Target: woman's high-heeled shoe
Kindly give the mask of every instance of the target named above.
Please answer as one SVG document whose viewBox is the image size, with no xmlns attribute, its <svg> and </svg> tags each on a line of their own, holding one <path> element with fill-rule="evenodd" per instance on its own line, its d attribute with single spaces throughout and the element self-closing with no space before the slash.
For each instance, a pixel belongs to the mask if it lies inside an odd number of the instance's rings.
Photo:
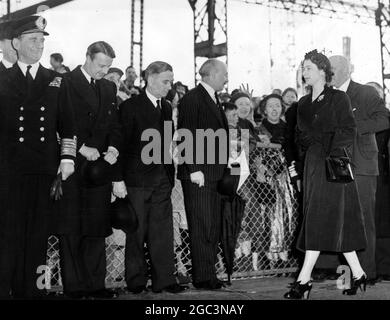
<svg viewBox="0 0 390 320">
<path fill-rule="evenodd" d="M 284 298 L 289 299 L 308 299 L 312 288 L 312 282 L 310 281 L 304 284 L 301 284 L 300 281 L 295 281 L 297 282 L 293 283 L 292 287 L 289 292 L 288 292 L 284 294 Z"/>
<path fill-rule="evenodd" d="M 352 278 L 352 282 L 351 287 L 352 288 L 343 290 L 343 294 L 346 295 L 356 295 L 358 287 L 360 290 L 366 292 L 367 278 L 366 274 L 363 274 L 360 278 L 356 279 L 357 278 Z"/>
</svg>

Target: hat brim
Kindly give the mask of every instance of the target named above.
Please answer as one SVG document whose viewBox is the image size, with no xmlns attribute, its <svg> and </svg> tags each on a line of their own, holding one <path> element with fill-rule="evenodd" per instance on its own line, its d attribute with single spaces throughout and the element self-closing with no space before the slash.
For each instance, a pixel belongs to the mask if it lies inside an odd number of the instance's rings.
<svg viewBox="0 0 390 320">
<path fill-rule="evenodd" d="M 39 29 L 31 29 L 33 30 L 29 30 L 22 33 L 20 35 L 35 33 L 43 33 L 43 35 L 48 36 L 49 34 L 49 33 L 43 30 Z"/>
</svg>

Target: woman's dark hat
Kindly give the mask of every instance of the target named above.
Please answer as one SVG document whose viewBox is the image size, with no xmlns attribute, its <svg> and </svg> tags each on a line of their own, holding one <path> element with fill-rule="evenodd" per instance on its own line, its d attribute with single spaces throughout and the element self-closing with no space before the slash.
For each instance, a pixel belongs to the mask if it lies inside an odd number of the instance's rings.
<svg viewBox="0 0 390 320">
<path fill-rule="evenodd" d="M 101 157 L 95 161 L 85 161 L 81 168 L 81 174 L 83 178 L 83 181 L 87 187 L 97 187 L 102 186 L 111 182 L 112 173 L 112 169 L 110 164 Z"/>
<path fill-rule="evenodd" d="M 117 73 L 120 77 L 122 77 L 124 73 L 123 72 L 121 69 L 115 67 L 111 67 L 108 71 L 107 74 L 113 73 Z"/>
<path fill-rule="evenodd" d="M 124 199 L 118 198 L 110 205 L 110 214 L 111 224 L 112 228 L 116 229 L 120 229 L 126 233 L 133 233 L 137 230 L 138 226 L 138 219 L 135 210 L 130 201 L 127 195 Z"/>
<path fill-rule="evenodd" d="M 239 99 L 243 97 L 250 99 L 252 98 L 246 93 L 240 91 L 238 92 L 233 95 L 232 96 L 229 102 L 234 103 Z"/>
</svg>

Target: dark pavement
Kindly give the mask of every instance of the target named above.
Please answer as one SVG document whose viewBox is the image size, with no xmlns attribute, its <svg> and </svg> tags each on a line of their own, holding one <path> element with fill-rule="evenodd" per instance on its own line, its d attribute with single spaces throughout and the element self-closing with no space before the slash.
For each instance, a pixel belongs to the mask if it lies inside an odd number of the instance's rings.
<svg viewBox="0 0 390 320">
<path fill-rule="evenodd" d="M 233 281 L 232 285 L 218 291 L 211 291 L 197 290 L 190 285 L 189 290 L 179 294 L 175 294 L 165 293 L 155 294 L 151 292 L 136 295 L 126 292 L 121 292 L 118 299 L 123 300 L 282 300 L 284 293 L 288 291 L 287 285 L 293 281 L 293 278 L 281 277 L 266 277 L 268 278 L 237 280 Z M 313 288 L 310 295 L 310 300 L 390 300 L 390 282 L 381 281 L 373 286 L 367 286 L 366 292 L 358 291 L 357 295 L 353 296 L 346 296 L 342 294 L 342 289 L 338 289 L 336 281 L 328 280 L 320 283 L 313 282 Z"/>
</svg>

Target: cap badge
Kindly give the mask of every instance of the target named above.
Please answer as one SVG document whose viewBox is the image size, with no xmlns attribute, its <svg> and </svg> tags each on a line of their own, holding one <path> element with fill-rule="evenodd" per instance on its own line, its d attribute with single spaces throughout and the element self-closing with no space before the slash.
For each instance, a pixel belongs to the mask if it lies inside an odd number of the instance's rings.
<svg viewBox="0 0 390 320">
<path fill-rule="evenodd" d="M 35 22 L 36 25 L 39 30 L 44 30 L 47 24 L 46 19 L 42 17 L 39 17 Z"/>
</svg>

